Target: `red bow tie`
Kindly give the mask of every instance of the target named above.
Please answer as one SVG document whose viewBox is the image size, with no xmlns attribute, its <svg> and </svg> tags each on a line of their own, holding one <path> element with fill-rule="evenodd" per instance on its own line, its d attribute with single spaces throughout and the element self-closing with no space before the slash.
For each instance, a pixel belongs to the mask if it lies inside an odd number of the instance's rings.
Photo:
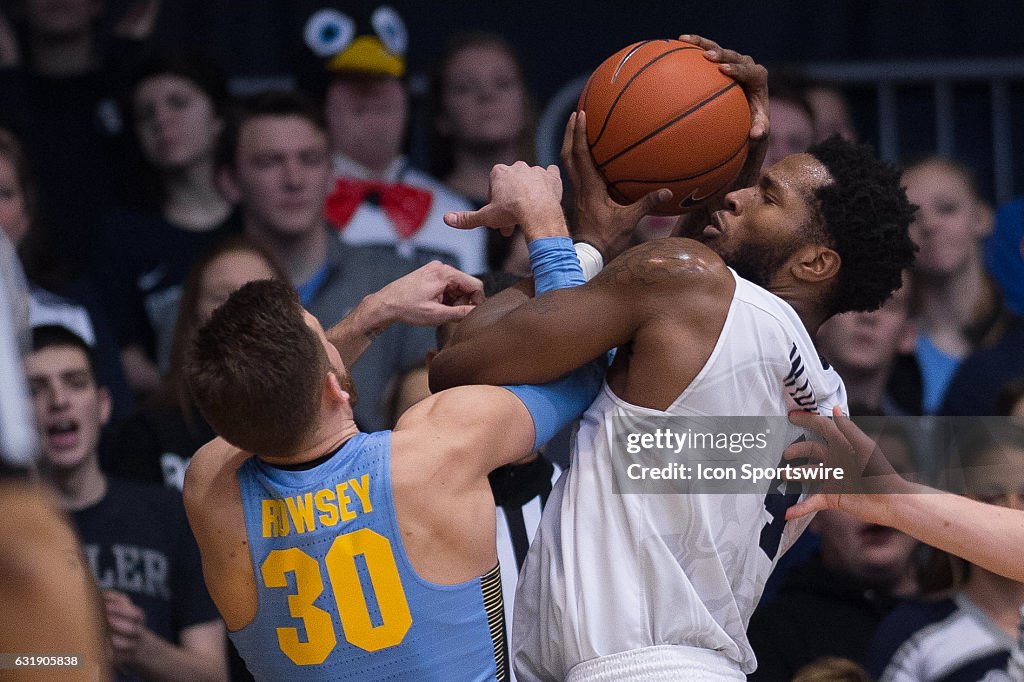
<svg viewBox="0 0 1024 682">
<path fill-rule="evenodd" d="M 404 240 L 416 234 L 423 225 L 429 212 L 432 200 L 432 194 L 425 190 L 401 184 L 378 181 L 368 181 L 350 178 L 340 178 L 336 181 L 334 190 L 327 199 L 325 205 L 325 216 L 339 231 L 345 228 L 358 208 L 367 197 L 373 195 L 377 197 L 381 208 L 392 222 L 397 232 Z"/>
</svg>

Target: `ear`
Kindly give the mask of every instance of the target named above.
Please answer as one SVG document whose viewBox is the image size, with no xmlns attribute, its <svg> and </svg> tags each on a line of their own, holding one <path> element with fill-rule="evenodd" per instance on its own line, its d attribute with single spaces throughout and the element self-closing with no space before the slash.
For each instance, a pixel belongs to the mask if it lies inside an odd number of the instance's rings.
<svg viewBox="0 0 1024 682">
<path fill-rule="evenodd" d="M 218 191 L 229 203 L 236 205 L 240 203 L 242 198 L 242 192 L 237 181 L 237 177 L 234 169 L 226 165 L 222 165 L 217 168 L 215 175 L 215 183 Z"/>
<path fill-rule="evenodd" d="M 100 416 L 100 422 L 101 426 L 106 426 L 110 419 L 112 408 L 112 397 L 110 391 L 105 387 L 98 387 L 97 394 Z"/>
<path fill-rule="evenodd" d="M 837 252 L 830 248 L 819 245 L 808 245 L 798 250 L 793 264 L 790 271 L 797 280 L 808 282 L 825 282 L 837 276 L 841 265 L 841 258 Z"/>
<path fill-rule="evenodd" d="M 351 399 L 350 394 L 342 388 L 339 379 L 335 373 L 331 370 L 327 375 L 324 385 L 324 397 L 328 402 L 343 403 L 349 403 Z"/>
</svg>

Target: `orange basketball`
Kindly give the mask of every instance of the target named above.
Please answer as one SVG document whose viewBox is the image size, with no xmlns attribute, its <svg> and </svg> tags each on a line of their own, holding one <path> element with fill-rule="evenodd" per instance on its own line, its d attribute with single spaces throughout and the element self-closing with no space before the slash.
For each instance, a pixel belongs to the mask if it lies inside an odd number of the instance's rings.
<svg viewBox="0 0 1024 682">
<path fill-rule="evenodd" d="M 673 190 L 673 199 L 658 206 L 655 215 L 676 215 L 692 209 L 736 179 L 746 159 L 748 135 L 751 123 L 749 106 L 741 86 L 719 70 L 719 66 L 704 57 L 702 48 L 679 40 L 649 40 L 627 46 L 602 63 L 589 78 L 577 106 L 586 113 L 587 135 L 594 161 L 606 182 L 610 196 L 619 203 L 630 203 L 663 186 Z"/>
</svg>

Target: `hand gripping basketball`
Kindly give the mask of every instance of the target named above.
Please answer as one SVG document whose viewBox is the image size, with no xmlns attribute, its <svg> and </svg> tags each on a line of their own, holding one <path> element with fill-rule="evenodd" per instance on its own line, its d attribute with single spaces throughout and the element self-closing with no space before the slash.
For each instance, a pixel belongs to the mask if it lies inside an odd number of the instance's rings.
<svg viewBox="0 0 1024 682">
<path fill-rule="evenodd" d="M 725 71 L 725 65 L 745 77 L 751 76 L 749 66 L 735 53 L 726 54 L 709 40 L 702 44 L 678 40 L 647 40 L 624 48 L 601 64 L 591 76 L 580 97 L 578 108 L 586 113 L 587 138 L 595 164 L 607 184 L 609 196 L 623 204 L 634 202 L 655 188 L 668 187 L 674 195 L 670 201 L 660 204 L 653 212 L 662 215 L 675 215 L 694 209 L 736 180 L 746 161 L 751 130 L 751 111 L 743 84 Z M 715 53 L 716 63 L 705 54 L 709 51 Z"/>
</svg>

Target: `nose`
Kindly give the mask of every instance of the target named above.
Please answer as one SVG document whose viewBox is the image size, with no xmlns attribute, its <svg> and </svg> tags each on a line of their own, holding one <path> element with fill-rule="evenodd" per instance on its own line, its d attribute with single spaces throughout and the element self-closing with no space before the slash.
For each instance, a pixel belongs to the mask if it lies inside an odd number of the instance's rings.
<svg viewBox="0 0 1024 682">
<path fill-rule="evenodd" d="M 922 233 L 931 233 L 940 227 L 940 222 L 937 216 L 933 213 L 927 212 L 923 209 L 919 208 L 915 214 L 912 226 Z"/>
<path fill-rule="evenodd" d="M 67 390 L 58 383 L 49 387 L 47 392 L 48 404 L 51 411 L 58 411 L 69 405 L 69 399 Z"/>
<path fill-rule="evenodd" d="M 735 190 L 727 194 L 724 198 L 725 208 L 730 212 L 736 214 L 741 212 L 742 203 L 745 193 L 751 188 L 744 188 L 746 189 Z"/>
<path fill-rule="evenodd" d="M 154 107 L 152 120 L 155 126 L 160 127 L 166 126 L 170 121 L 172 117 L 171 108 L 165 104 L 161 103 L 157 103 Z"/>
<path fill-rule="evenodd" d="M 302 186 L 304 177 L 303 164 L 298 158 L 288 158 L 284 165 L 284 182 L 286 186 L 291 189 L 298 189 Z"/>
</svg>

